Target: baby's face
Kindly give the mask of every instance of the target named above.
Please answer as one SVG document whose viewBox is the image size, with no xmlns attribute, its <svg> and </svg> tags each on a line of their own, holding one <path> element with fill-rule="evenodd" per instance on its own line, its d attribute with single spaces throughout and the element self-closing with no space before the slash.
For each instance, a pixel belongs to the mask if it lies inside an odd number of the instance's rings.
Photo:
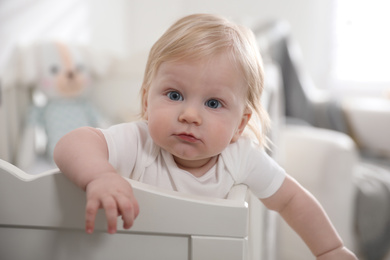
<svg viewBox="0 0 390 260">
<path fill-rule="evenodd" d="M 184 166 L 190 165 L 193 167 L 197 165 L 201 166 L 211 158 L 219 154 L 232 142 L 236 141 L 244 129 L 250 117 L 250 111 L 246 106 L 246 98 L 247 88 L 241 72 L 231 62 L 227 55 L 221 54 L 209 59 L 175 61 L 162 63 L 159 68 L 147 94 L 147 99 L 145 100 L 146 116 L 150 133 L 155 143 L 172 154 L 177 162 Z"/>
</svg>

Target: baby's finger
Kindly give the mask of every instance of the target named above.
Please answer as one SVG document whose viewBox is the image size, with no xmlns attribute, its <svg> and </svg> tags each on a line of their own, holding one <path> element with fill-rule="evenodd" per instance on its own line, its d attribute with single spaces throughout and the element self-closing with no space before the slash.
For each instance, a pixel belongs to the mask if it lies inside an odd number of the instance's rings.
<svg viewBox="0 0 390 260">
<path fill-rule="evenodd" d="M 117 204 L 114 198 L 110 197 L 105 197 L 102 202 L 102 204 L 103 208 L 104 208 L 108 226 L 108 233 L 112 234 L 116 233 L 117 223 L 118 211 Z"/>
<path fill-rule="evenodd" d="M 99 208 L 99 202 L 95 200 L 88 200 L 87 202 L 85 215 L 86 225 L 86 232 L 90 234 L 93 233 L 94 228 L 95 220 L 96 215 Z"/>
<path fill-rule="evenodd" d="M 133 197 L 132 203 L 133 203 L 135 218 L 137 218 L 137 215 L 138 217 L 140 211 L 138 201 L 134 198 Z"/>
<path fill-rule="evenodd" d="M 131 228 L 134 222 L 134 221 L 138 214 L 139 210 L 137 201 L 133 200 L 131 200 L 124 196 L 122 196 L 117 198 L 118 205 L 120 214 L 122 215 L 123 225 L 124 228 L 127 229 Z"/>
</svg>

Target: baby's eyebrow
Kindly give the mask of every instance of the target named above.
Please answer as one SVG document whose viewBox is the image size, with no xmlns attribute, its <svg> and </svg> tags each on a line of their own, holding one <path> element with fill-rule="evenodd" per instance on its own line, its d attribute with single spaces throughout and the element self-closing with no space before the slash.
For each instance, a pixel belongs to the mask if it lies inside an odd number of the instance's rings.
<svg viewBox="0 0 390 260">
<path fill-rule="evenodd" d="M 171 73 L 168 73 L 164 74 L 161 78 L 161 82 L 169 82 L 169 83 L 171 82 L 179 84 L 183 84 L 183 83 L 178 76 L 174 75 Z"/>
</svg>

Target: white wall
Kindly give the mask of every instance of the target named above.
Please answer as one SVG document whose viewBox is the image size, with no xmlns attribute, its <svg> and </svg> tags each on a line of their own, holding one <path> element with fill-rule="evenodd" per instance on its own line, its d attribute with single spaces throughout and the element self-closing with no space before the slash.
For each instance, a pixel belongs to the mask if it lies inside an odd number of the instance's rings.
<svg viewBox="0 0 390 260">
<path fill-rule="evenodd" d="M 71 39 L 78 42 L 87 42 L 89 38 L 87 19 L 88 15 L 88 7 L 85 0 L 70 0 L 62 1 L 40 0 L 0 0 L 0 76 L 1 76 L 10 54 L 15 45 L 29 44 L 36 39 L 49 39 L 54 38 L 67 40 Z"/>
</svg>

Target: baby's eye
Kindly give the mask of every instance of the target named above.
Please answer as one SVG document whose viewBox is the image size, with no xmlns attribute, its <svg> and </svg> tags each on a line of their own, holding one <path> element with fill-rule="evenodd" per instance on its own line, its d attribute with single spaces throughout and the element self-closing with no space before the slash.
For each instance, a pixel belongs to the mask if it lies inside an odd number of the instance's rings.
<svg viewBox="0 0 390 260">
<path fill-rule="evenodd" d="M 221 103 L 221 102 L 215 99 L 211 99 L 207 101 L 206 101 L 205 105 L 211 108 L 216 109 L 216 108 L 220 108 L 222 104 Z"/>
<path fill-rule="evenodd" d="M 167 93 L 167 95 L 171 100 L 176 101 L 182 101 L 183 99 L 182 95 L 179 92 L 175 91 L 171 91 Z"/>
</svg>

